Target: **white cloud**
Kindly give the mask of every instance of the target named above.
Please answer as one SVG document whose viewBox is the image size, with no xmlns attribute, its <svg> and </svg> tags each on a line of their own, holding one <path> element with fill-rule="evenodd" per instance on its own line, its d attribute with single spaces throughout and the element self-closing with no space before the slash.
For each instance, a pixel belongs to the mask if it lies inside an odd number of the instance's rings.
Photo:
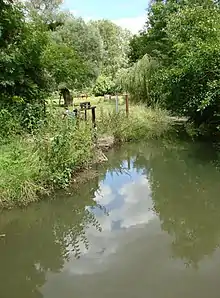
<svg viewBox="0 0 220 298">
<path fill-rule="evenodd" d="M 89 226 L 85 231 L 89 244 L 89 248 L 86 250 L 84 243 L 79 239 L 78 243 L 80 248 L 81 258 L 77 260 L 72 256 L 69 261 L 65 264 L 65 270 L 77 275 L 86 274 L 91 274 L 105 270 L 111 259 L 117 252 L 122 247 L 130 242 L 134 242 L 137 235 L 140 235 L 137 230 L 131 228 L 143 226 L 139 231 L 146 231 L 142 228 L 150 224 L 150 223 L 156 216 L 153 210 L 153 203 L 151 197 L 151 191 L 149 182 L 147 177 L 141 176 L 133 182 L 128 182 L 122 185 L 117 191 L 118 195 L 117 200 L 121 200 L 122 204 L 120 207 L 109 210 L 108 216 L 103 213 L 98 214 L 95 216 L 102 228 L 102 232 L 97 231 L 93 226 Z M 100 185 L 101 190 L 96 195 L 95 200 L 101 204 L 108 204 L 116 197 L 109 185 L 102 184 L 104 185 Z M 120 228 L 115 230 L 112 227 L 113 222 L 120 222 Z"/>
<path fill-rule="evenodd" d="M 112 188 L 111 190 L 110 186 L 106 185 L 101 185 L 100 187 L 101 189 L 97 192 L 95 193 L 95 197 L 96 198 L 92 199 L 103 206 L 105 206 L 107 205 L 112 201 L 115 199 L 115 195 L 112 192 Z"/>
<path fill-rule="evenodd" d="M 122 19 L 112 20 L 112 22 L 113 22 L 119 26 L 123 27 L 122 28 L 130 30 L 133 34 L 139 33 L 137 32 L 142 29 L 144 25 L 146 20 L 146 16 L 144 14 L 143 16 L 139 16 L 131 18 L 120 18 Z"/>
<path fill-rule="evenodd" d="M 78 16 L 79 14 L 77 10 L 72 9 L 71 11 L 70 9 L 70 13 L 74 15 L 74 16 Z"/>
<path fill-rule="evenodd" d="M 134 17 L 126 18 L 115 19 L 111 20 L 112 22 L 121 27 L 130 31 L 134 34 L 138 33 L 143 27 L 146 21 L 146 15 L 142 15 Z M 69 10 L 75 17 L 81 17 L 86 21 L 84 22 L 88 22 L 91 20 L 95 20 L 102 19 L 101 17 L 99 18 L 81 14 L 78 10 L 74 9 Z"/>
</svg>

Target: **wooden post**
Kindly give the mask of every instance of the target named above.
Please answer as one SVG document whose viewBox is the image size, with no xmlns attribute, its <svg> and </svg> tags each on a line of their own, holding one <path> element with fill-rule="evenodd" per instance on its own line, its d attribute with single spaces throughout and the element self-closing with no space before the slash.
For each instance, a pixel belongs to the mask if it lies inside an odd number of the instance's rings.
<svg viewBox="0 0 220 298">
<path fill-rule="evenodd" d="M 87 107 L 85 107 L 85 112 L 84 110 L 85 116 L 85 121 L 87 121 Z"/>
<path fill-rule="evenodd" d="M 128 94 L 125 95 L 126 109 L 126 114 L 128 118 L 129 112 L 129 107 L 128 98 Z"/>
<path fill-rule="evenodd" d="M 74 109 L 73 111 L 75 115 L 76 119 L 78 117 L 78 113 L 77 109 Z"/>
<path fill-rule="evenodd" d="M 132 169 L 131 168 L 131 160 L 129 155 L 127 161 L 128 166 L 128 170 Z"/>
<path fill-rule="evenodd" d="M 79 117 L 77 116 L 79 116 L 77 108 L 76 107 L 73 111 L 75 115 L 76 123 L 77 127 L 79 124 Z"/>
<path fill-rule="evenodd" d="M 96 126 L 96 120 L 95 111 L 96 107 L 94 106 L 95 107 L 91 107 L 92 113 L 92 122 L 95 129 Z"/>
<path fill-rule="evenodd" d="M 118 95 L 116 95 L 115 99 L 116 109 L 116 113 L 118 113 Z"/>
</svg>

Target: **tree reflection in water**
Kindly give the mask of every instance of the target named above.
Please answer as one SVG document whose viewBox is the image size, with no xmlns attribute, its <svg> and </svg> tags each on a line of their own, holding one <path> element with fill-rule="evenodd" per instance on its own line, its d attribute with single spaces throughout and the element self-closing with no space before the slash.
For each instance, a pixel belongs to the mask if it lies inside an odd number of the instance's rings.
<svg viewBox="0 0 220 298">
<path fill-rule="evenodd" d="M 93 198 L 98 195 L 100 183 L 110 173 L 129 174 L 133 166 L 137 174 L 144 175 L 148 179 L 151 188 L 150 193 L 152 197 L 154 208 L 161 222 L 161 228 L 173 237 L 172 248 L 174 257 L 183 259 L 186 264 L 196 266 L 205 255 L 211 255 L 220 244 L 220 228 L 219 224 L 220 204 L 219 196 L 220 190 L 220 173 L 218 169 L 218 158 L 213 150 L 203 144 L 193 144 L 176 140 L 175 142 L 163 141 L 153 141 L 146 144 L 128 144 L 120 149 L 109 151 L 109 162 L 99 167 L 99 177 L 85 184 L 73 195 L 65 195 L 61 192 L 56 194 L 57 198 L 32 205 L 24 210 L 13 210 L 9 212 L 3 212 L 0 217 L 0 234 L 6 234 L 5 238 L 0 238 L 0 289 L 1 297 L 6 298 L 20 297 L 25 298 L 38 298 L 43 297 L 38 290 L 45 283 L 47 273 L 51 271 L 56 272 L 62 270 L 66 261 L 73 257 L 80 258 L 82 243 L 87 250 L 89 243 L 85 232 L 87 228 L 93 226 L 96 230 L 101 231 L 101 227 L 94 213 L 98 210 L 109 216 L 104 207 L 97 203 Z"/>
<path fill-rule="evenodd" d="M 155 209 L 161 220 L 161 226 L 163 230 L 168 232 L 173 238 L 172 244 L 174 256 L 183 259 L 186 265 L 198 266 L 199 261 L 201 261 L 205 255 L 211 255 L 220 243 L 220 228 L 219 224 L 220 204 L 219 196 L 220 190 L 220 173 L 216 165 L 218 157 L 212 147 L 202 143 L 194 144 L 181 142 L 175 146 L 172 144 L 161 148 L 160 152 L 149 160 L 148 165 L 150 169 L 149 174 L 149 178 L 152 190 L 152 198 L 154 202 Z"/>
<path fill-rule="evenodd" d="M 63 268 L 64 263 L 68 260 L 71 255 L 75 255 L 76 259 L 80 257 L 80 248 L 79 243 L 82 242 L 87 249 L 89 244 L 85 234 L 85 228 L 91 225 L 100 231 L 101 227 L 98 222 L 93 213 L 86 210 L 88 205 L 101 209 L 103 208 L 91 199 L 98 188 L 98 178 L 83 186 L 83 188 L 75 194 L 74 198 L 60 193 L 54 200 L 41 202 L 40 204 L 35 204 L 24 210 L 14 210 L 2 213 L 0 219 L 0 234 L 7 234 L 4 238 L 0 239 L 0 285 L 1 297 L 8 298 L 16 297 L 19 292 L 19 297 L 26 298 L 37 298 L 42 297 L 37 289 L 45 283 L 46 273 L 50 271 L 57 272 Z"/>
<path fill-rule="evenodd" d="M 167 139 L 160 141 L 152 141 L 147 144 L 133 145 L 126 146 L 125 151 L 116 154 L 122 156 L 117 160 L 127 160 L 128 163 L 132 159 L 134 167 L 140 172 L 144 173 L 150 183 L 154 208 L 160 219 L 161 223 L 161 228 L 172 236 L 173 240 L 172 245 L 173 256 L 176 258 L 181 258 L 187 266 L 191 265 L 196 268 L 201 260 L 207 255 L 211 255 L 220 245 L 220 228 L 219 224 L 220 204 L 219 196 L 220 190 L 220 157 L 218 151 L 211 144 L 201 143 L 194 143 L 176 138 L 175 140 L 171 139 Z M 115 159 L 111 157 L 111 161 Z"/>
</svg>

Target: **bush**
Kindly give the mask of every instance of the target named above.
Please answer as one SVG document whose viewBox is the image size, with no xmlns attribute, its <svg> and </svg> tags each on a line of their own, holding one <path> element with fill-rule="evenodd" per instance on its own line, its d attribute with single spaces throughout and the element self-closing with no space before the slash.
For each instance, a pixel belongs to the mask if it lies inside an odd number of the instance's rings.
<svg viewBox="0 0 220 298">
<path fill-rule="evenodd" d="M 7 142 L 8 140 L 12 138 L 16 135 L 21 132 L 21 124 L 20 117 L 18 117 L 13 113 L 11 113 L 8 109 L 2 108 L 0 111 L 0 142 L 3 143 Z"/>
<path fill-rule="evenodd" d="M 90 127 L 84 123 L 77 125 L 74 119 L 68 118 L 62 121 L 57 121 L 57 116 L 53 119 L 50 119 L 49 124 L 44 133 L 39 134 L 36 145 L 40 156 L 41 164 L 43 164 L 46 184 L 51 184 L 57 187 L 65 187 L 69 183 L 73 169 L 75 172 L 90 162 L 92 155 L 92 132 Z"/>
<path fill-rule="evenodd" d="M 103 77 L 102 75 L 97 78 L 96 83 L 93 89 L 93 92 L 95 96 L 104 96 L 106 94 L 112 94 L 116 93 L 116 85 L 112 78 L 104 76 Z"/>
<path fill-rule="evenodd" d="M 0 105 L 0 130 L 1 142 L 5 142 L 17 135 L 25 132 L 34 133 L 38 129 L 39 129 L 46 115 L 45 108 L 43 103 L 36 103 L 32 104 L 24 102 L 20 97 L 16 97 L 20 101 L 13 101 L 9 103 L 5 103 L 5 102 Z"/>
</svg>

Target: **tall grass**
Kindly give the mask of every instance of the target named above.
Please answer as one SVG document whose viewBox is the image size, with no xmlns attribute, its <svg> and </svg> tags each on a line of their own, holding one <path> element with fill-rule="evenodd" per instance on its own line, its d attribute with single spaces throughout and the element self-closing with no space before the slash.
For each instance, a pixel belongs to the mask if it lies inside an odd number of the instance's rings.
<svg viewBox="0 0 220 298">
<path fill-rule="evenodd" d="M 48 114 L 46 120 L 31 134 L 24 133 L 24 131 L 1 143 L 0 148 L 0 207 L 10 207 L 26 205 L 37 200 L 44 195 L 49 193 L 56 188 L 64 188 L 69 184 L 72 174 L 78 170 L 86 166 L 94 157 L 94 131 L 90 122 L 80 121 L 70 118 L 61 119 L 61 111 L 48 106 Z M 170 128 L 170 119 L 165 111 L 158 108 L 152 109 L 141 106 L 131 106 L 129 117 L 126 117 L 125 111 L 116 114 L 114 110 L 114 105 L 106 107 L 100 104 L 101 108 L 97 112 L 97 124 L 98 136 L 113 136 L 116 142 L 122 142 L 147 139 L 161 136 Z"/>
<path fill-rule="evenodd" d="M 46 122 L 42 127 L 40 131 L 34 135 L 18 136 L 6 144 L 0 146 L 0 207 L 10 207 L 22 205 L 26 205 L 31 202 L 38 200 L 41 195 L 50 193 L 51 190 L 57 187 L 61 188 L 66 186 L 70 182 L 72 171 L 77 170 L 88 163 L 91 159 L 93 150 L 92 143 L 92 135 L 90 127 L 83 123 L 78 126 L 73 120 L 69 119 L 62 120 L 56 117 L 59 116 L 51 113 Z"/>
<path fill-rule="evenodd" d="M 9 207 L 15 205 L 22 205 L 28 203 L 37 199 L 37 195 L 46 191 L 40 182 L 41 171 L 41 166 L 39 156 L 34 150 L 34 146 L 23 138 L 16 138 L 6 145 L 0 146 L 0 206 Z"/>
<path fill-rule="evenodd" d="M 164 134 L 169 130 L 171 126 L 171 121 L 168 112 L 157 107 L 153 109 L 151 108 L 147 108 L 142 105 L 138 105 L 134 106 L 131 106 L 129 115 L 127 118 L 125 111 L 117 113 L 113 110 L 112 111 L 101 109 L 98 124 L 98 131 L 100 135 L 113 135 L 116 142 L 123 142 L 139 140 L 145 140 L 151 138 L 156 138 L 160 137 Z"/>
<path fill-rule="evenodd" d="M 73 169 L 76 171 L 89 163 L 92 157 L 93 132 L 91 126 L 83 122 L 77 124 L 74 119 L 68 118 L 57 122 L 57 116 L 54 117 L 50 117 L 48 126 L 38 134 L 36 141 L 36 150 L 40 156 L 40 160 L 44 167 L 45 176 L 44 179 L 47 184 L 51 184 L 60 187 L 65 187 L 69 183 Z"/>
</svg>

